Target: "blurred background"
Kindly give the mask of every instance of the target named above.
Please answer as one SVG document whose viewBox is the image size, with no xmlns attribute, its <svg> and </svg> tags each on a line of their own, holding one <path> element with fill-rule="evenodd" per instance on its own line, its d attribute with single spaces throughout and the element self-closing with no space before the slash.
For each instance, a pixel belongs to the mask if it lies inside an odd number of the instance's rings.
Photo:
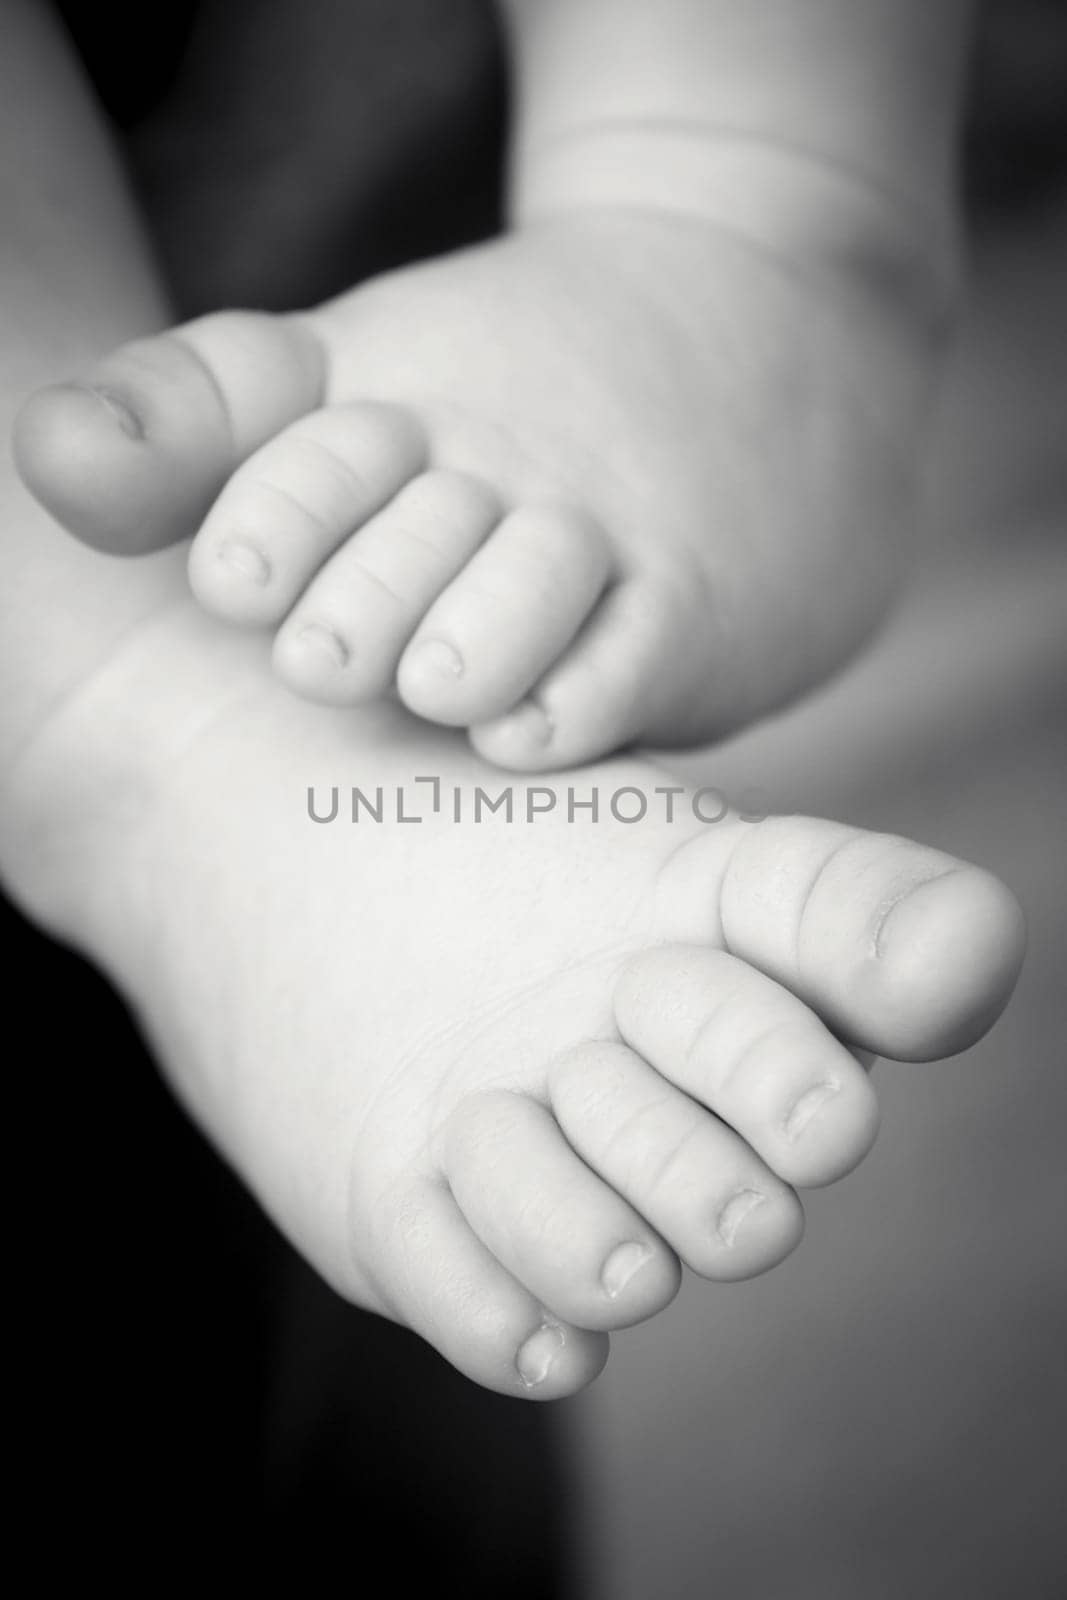
<svg viewBox="0 0 1067 1600">
<path fill-rule="evenodd" d="M 1067 1209 L 1067 1004 L 1064 983 L 1067 901 L 1067 188 L 987 226 L 976 254 L 967 317 L 945 392 L 930 458 L 920 572 L 902 610 L 862 662 L 804 706 L 683 770 L 732 791 L 763 783 L 774 808 L 804 810 L 915 837 L 991 867 L 1013 887 L 1028 911 L 1031 945 L 1010 1009 L 980 1046 L 935 1067 L 881 1063 L 874 1070 L 884 1118 L 876 1150 L 841 1186 L 805 1197 L 809 1231 L 795 1256 L 767 1278 L 719 1290 L 691 1280 L 664 1318 L 616 1339 L 607 1372 L 568 1417 L 583 1467 L 583 1594 L 593 1600 L 683 1600 L 722 1592 L 735 1600 L 896 1600 L 900 1597 L 1049 1597 L 1067 1594 L 1067 1311 L 1063 1235 Z"/>
<path fill-rule="evenodd" d="M 692 1281 L 656 1324 L 618 1337 L 608 1371 L 587 1396 L 549 1408 L 526 1407 L 478 1392 L 407 1335 L 344 1307 L 300 1265 L 169 1102 L 119 1005 L 92 973 L 9 917 L 14 1013 L 30 1025 L 34 985 L 72 997 L 49 1021 L 45 1057 L 18 1090 L 18 1124 L 58 1142 L 54 1172 L 41 1174 L 22 1251 L 15 1459 L 58 1534 L 39 1559 L 128 1570 L 143 1545 L 156 1568 L 312 1578 L 379 1555 L 396 1582 L 468 1594 L 618 1600 L 759 1600 L 1052 1597 L 1067 1593 L 1064 1217 L 1067 683 L 1067 10 L 1059 0 L 995 0 L 983 7 L 965 149 L 973 263 L 963 322 L 931 443 L 918 571 L 902 610 L 865 659 L 810 702 L 715 753 L 673 764 L 731 789 L 762 783 L 775 803 L 916 836 L 992 867 L 1020 894 L 1030 916 L 1031 950 L 1016 1000 L 985 1044 L 939 1067 L 878 1065 L 885 1124 L 875 1154 L 842 1186 L 810 1198 L 808 1236 L 794 1258 L 765 1280 L 715 1288 Z M 71 0 L 61 8 L 116 131 L 182 315 L 222 304 L 301 305 L 392 265 L 485 235 L 498 224 L 507 84 L 489 0 L 221 0 L 87 9 Z"/>
</svg>

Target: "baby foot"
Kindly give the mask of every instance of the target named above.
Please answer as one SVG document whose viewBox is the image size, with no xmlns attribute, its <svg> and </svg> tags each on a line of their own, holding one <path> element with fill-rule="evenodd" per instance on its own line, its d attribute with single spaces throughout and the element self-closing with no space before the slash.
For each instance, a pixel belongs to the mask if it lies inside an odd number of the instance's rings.
<svg viewBox="0 0 1067 1600">
<path fill-rule="evenodd" d="M 552 781 L 560 802 L 532 823 L 499 811 L 456 824 L 452 794 L 499 793 L 502 779 L 454 741 L 383 707 L 355 714 L 302 709 L 255 669 L 245 645 L 188 616 L 166 619 L 140 637 L 50 727 L 81 774 L 76 818 L 49 840 L 31 803 L 19 863 L 44 863 L 31 896 L 36 914 L 101 958 L 136 1005 L 180 1094 L 288 1235 L 342 1294 L 417 1331 L 471 1378 L 504 1394 L 552 1399 L 583 1387 L 605 1362 L 608 1333 L 657 1314 L 677 1291 L 681 1261 L 711 1281 L 740 1279 L 773 1267 L 798 1244 L 804 1222 L 796 1188 L 831 1183 L 862 1159 L 876 1134 L 876 1103 L 860 1052 L 924 1059 L 962 1048 L 990 1024 L 1013 985 L 1022 947 L 1018 909 L 990 875 L 905 841 L 802 818 L 700 824 L 678 785 L 667 822 L 664 775 L 645 763 L 618 761 Z M 63 797 L 40 750 L 21 768 L 21 791 Z M 347 784 L 391 801 L 381 821 L 351 821 Z M 567 821 L 566 790 L 601 795 L 601 820 Z M 624 815 L 645 795 L 650 815 L 632 827 L 613 820 L 609 799 L 625 786 Z M 101 731 L 122 732 L 120 769 L 101 776 Z M 311 820 L 307 785 L 317 786 L 315 815 L 328 817 L 332 785 L 343 789 L 335 822 Z"/>
<path fill-rule="evenodd" d="M 290 688 L 327 704 L 359 705 L 392 689 L 422 718 L 468 728 L 479 753 L 513 769 L 551 769 L 633 742 L 691 743 L 719 735 L 790 698 L 834 668 L 871 630 L 893 584 L 927 346 L 869 288 L 811 278 L 706 222 L 607 211 L 533 226 L 476 249 L 380 279 L 300 319 L 224 313 L 116 351 L 81 383 L 44 391 L 29 402 L 16 432 L 18 462 L 29 486 L 74 533 L 111 551 L 141 551 L 201 529 L 191 549 L 190 581 L 204 607 L 229 622 L 278 629 L 274 665 Z"/>
</svg>

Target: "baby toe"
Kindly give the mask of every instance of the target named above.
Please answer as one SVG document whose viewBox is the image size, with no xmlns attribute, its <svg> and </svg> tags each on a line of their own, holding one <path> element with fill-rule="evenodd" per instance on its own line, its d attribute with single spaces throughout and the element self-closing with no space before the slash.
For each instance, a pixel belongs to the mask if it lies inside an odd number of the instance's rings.
<svg viewBox="0 0 1067 1600">
<path fill-rule="evenodd" d="M 444 1184 L 426 1179 L 393 1184 L 382 1193 L 376 1208 L 361 1210 L 360 1249 L 366 1256 L 384 1311 L 420 1335 L 469 1378 L 503 1395 L 548 1400 L 575 1393 L 592 1381 L 602 1369 L 609 1351 L 606 1336 L 569 1325 L 548 1311 L 479 1240 Z"/>
<path fill-rule="evenodd" d="M 585 1045 L 554 1062 L 549 1083 L 553 1108 L 570 1145 L 665 1239 L 691 1269 L 709 1279 L 724 1281 L 750 1277 L 777 1265 L 798 1244 L 803 1232 L 803 1213 L 796 1196 L 739 1135 L 674 1086 L 622 1043 L 603 1042 Z"/>
<path fill-rule="evenodd" d="M 596 602 L 611 574 L 611 551 L 597 525 L 574 511 L 525 507 L 508 515 L 463 571 L 430 608 L 399 664 L 398 685 L 402 700 L 417 714 L 445 724 L 469 725 L 500 713 L 521 699 L 568 644 Z"/>
<path fill-rule="evenodd" d="M 497 1091 L 467 1100 L 450 1119 L 443 1140 L 443 1167 L 456 1200 L 477 1235 L 510 1272 L 558 1316 L 590 1329 L 622 1327 L 653 1315 L 673 1298 L 679 1283 L 677 1260 L 641 1217 L 583 1163 L 564 1138 L 550 1111 L 524 1096 Z"/>
<path fill-rule="evenodd" d="M 215 614 L 238 624 L 269 625 L 279 622 L 329 555 L 400 489 L 423 464 L 425 445 L 415 419 L 397 408 L 369 403 L 324 409 L 300 420 L 253 454 L 233 475 L 208 515 L 190 551 L 189 578 L 200 603 Z"/>
<path fill-rule="evenodd" d="M 534 771 L 574 765 L 603 755 L 634 741 L 648 724 L 658 699 L 669 692 L 679 662 L 678 638 L 670 604 L 650 586 L 629 580 L 608 590 L 576 638 L 540 679 L 533 693 L 498 716 L 471 728 L 471 741 L 481 755 L 496 764 L 517 770 Z"/>
<path fill-rule="evenodd" d="M 696 947 L 661 946 L 639 955 L 626 966 L 615 993 L 616 1020 L 625 1041 L 652 1064 L 659 1073 L 728 1123 L 784 1181 L 801 1188 L 834 1182 L 857 1165 L 873 1144 L 878 1128 L 877 1103 L 868 1077 L 858 1062 L 797 997 L 745 963 L 724 952 Z"/>
<path fill-rule="evenodd" d="M 496 496 L 480 481 L 459 473 L 437 470 L 418 475 L 343 545 L 312 580 L 279 632 L 274 653 L 276 669 L 289 686 L 312 698 L 335 704 L 355 703 L 381 693 L 393 682 L 400 655 L 426 610 L 488 536 L 500 517 Z"/>
</svg>

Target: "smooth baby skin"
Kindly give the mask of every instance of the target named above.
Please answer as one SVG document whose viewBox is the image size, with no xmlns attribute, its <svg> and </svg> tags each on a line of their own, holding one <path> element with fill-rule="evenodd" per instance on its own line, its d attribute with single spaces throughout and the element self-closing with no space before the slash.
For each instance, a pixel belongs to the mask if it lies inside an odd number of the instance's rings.
<svg viewBox="0 0 1067 1600">
<path fill-rule="evenodd" d="M 805 818 L 699 824 L 676 793 L 676 821 L 664 822 L 654 790 L 671 779 L 641 761 L 614 762 L 553 782 L 584 797 L 637 788 L 651 799 L 645 823 L 567 821 L 563 806 L 535 821 L 452 822 L 449 794 L 500 793 L 500 775 L 457 744 L 384 707 L 358 716 L 300 706 L 272 682 L 256 645 L 217 633 L 185 603 L 132 636 L 23 757 L 8 798 L 19 831 L 12 880 L 35 918 L 93 954 L 132 1001 L 180 1097 L 299 1249 L 347 1299 L 412 1327 L 471 1378 L 503 1393 L 545 1399 L 576 1392 L 602 1368 L 609 1332 L 657 1314 L 676 1292 L 680 1261 L 714 1281 L 767 1270 L 796 1246 L 803 1224 L 796 1188 L 833 1182 L 869 1149 L 878 1119 L 869 1080 L 850 1048 L 916 1059 L 960 1049 L 989 1025 L 1013 985 L 1023 942 L 1018 907 L 995 878 L 919 846 Z M 306 790 L 312 784 L 323 816 L 331 786 L 405 791 L 406 824 L 386 807 L 382 822 L 311 821 Z M 442 812 L 435 817 L 417 774 L 442 780 Z M 83 772 L 73 805 L 61 775 Z"/>
<path fill-rule="evenodd" d="M 534 770 L 586 759 L 635 740 L 691 744 L 728 731 L 819 680 L 869 633 L 892 592 L 925 367 L 864 302 L 812 284 L 705 223 L 607 213 L 552 223 L 364 287 L 299 321 L 223 313 L 111 355 L 77 384 L 38 395 L 18 422 L 17 455 L 26 481 L 68 528 L 108 548 L 128 547 L 127 526 L 170 537 L 200 523 L 188 569 L 195 594 L 208 611 L 233 624 L 275 629 L 274 665 L 288 686 L 315 700 L 357 706 L 395 689 L 409 708 L 430 720 L 469 728 L 477 750 L 507 767 Z"/>
</svg>

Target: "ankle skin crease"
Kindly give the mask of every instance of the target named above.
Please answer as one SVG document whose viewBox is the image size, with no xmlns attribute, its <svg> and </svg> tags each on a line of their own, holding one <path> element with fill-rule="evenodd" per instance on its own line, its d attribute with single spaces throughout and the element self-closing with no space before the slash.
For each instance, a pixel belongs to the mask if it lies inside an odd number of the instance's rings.
<svg viewBox="0 0 1067 1600">
<path fill-rule="evenodd" d="M 956 199 L 957 137 L 969 42 L 970 0 L 930 5 L 921 0 L 850 0 L 667 0 L 500 0 L 513 45 L 517 108 L 512 140 L 511 213 L 519 226 L 567 212 L 604 206 L 664 209 L 717 223 L 776 253 L 847 263 L 869 258 L 934 314 L 942 315 L 955 296 L 960 249 Z"/>
</svg>

